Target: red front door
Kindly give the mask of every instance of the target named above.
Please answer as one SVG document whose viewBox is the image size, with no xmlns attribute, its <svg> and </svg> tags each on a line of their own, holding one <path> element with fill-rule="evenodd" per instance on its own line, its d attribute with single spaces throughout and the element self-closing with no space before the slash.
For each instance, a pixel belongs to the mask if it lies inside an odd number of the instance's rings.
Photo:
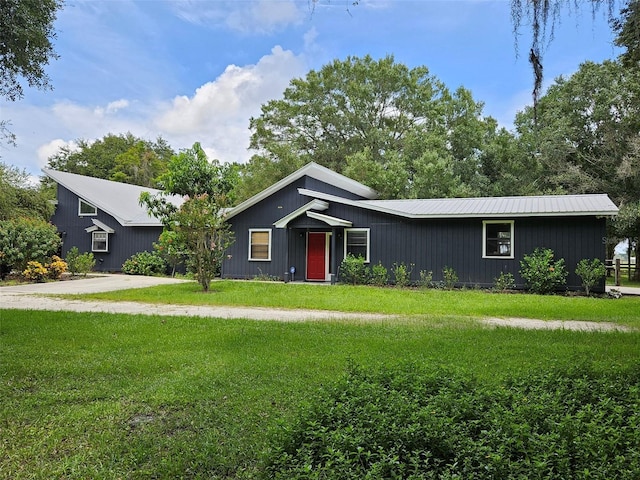
<svg viewBox="0 0 640 480">
<path fill-rule="evenodd" d="M 307 238 L 307 280 L 326 280 L 327 262 L 326 248 L 327 244 L 326 240 L 327 236 L 325 232 L 309 232 Z"/>
</svg>

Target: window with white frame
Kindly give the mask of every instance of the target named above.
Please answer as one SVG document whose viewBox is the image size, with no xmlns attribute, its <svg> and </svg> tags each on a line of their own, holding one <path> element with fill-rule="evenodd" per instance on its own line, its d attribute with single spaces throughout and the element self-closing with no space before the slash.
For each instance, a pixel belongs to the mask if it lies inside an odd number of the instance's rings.
<svg viewBox="0 0 640 480">
<path fill-rule="evenodd" d="M 92 234 L 92 252 L 108 252 L 108 233 L 104 231 L 93 231 Z"/>
<path fill-rule="evenodd" d="M 365 262 L 369 262 L 369 249 L 370 229 L 354 228 L 352 229 L 345 229 L 345 234 L 344 238 L 345 244 L 345 257 L 350 254 L 356 257 L 361 256 L 365 259 Z"/>
<path fill-rule="evenodd" d="M 249 248 L 248 257 L 250 261 L 271 261 L 271 229 L 249 229 Z"/>
<path fill-rule="evenodd" d="M 97 215 L 97 207 L 81 199 L 79 199 L 78 214 L 80 216 L 93 216 Z"/>
<path fill-rule="evenodd" d="M 513 242 L 514 240 L 514 221 L 510 220 L 506 221 L 502 220 L 483 221 L 483 258 L 514 258 Z"/>
</svg>

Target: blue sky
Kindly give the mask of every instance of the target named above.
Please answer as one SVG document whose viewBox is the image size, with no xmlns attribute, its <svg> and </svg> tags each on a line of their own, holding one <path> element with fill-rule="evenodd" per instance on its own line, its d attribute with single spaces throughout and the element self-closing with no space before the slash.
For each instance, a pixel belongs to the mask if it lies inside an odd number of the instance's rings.
<svg viewBox="0 0 640 480">
<path fill-rule="evenodd" d="M 521 29 L 516 50 L 508 0 L 362 0 L 354 7 L 351 0 L 319 0 L 313 9 L 309 0 L 69 0 L 58 16 L 56 50 L 60 57 L 47 67 L 53 91 L 26 90 L 24 99 L 12 103 L 0 102 L 0 118 L 10 121 L 19 146 L 0 145 L 1 160 L 38 176 L 49 156 L 65 145 L 73 146 L 76 139 L 95 140 L 109 134 L 131 133 L 154 141 L 160 135 L 176 150 L 187 148 L 199 140 L 211 158 L 225 162 L 249 160 L 249 118 L 260 115 L 260 105 L 280 96 L 291 80 L 336 59 L 369 54 L 376 59 L 392 54 L 396 61 L 411 67 L 424 66 L 452 90 L 462 85 L 471 91 L 475 99 L 485 103 L 484 113 L 497 119 L 504 127 L 511 128 L 515 113 L 531 103 L 532 74 L 527 59 L 529 32 L 526 23 Z M 604 10 L 593 16 L 589 7 L 581 11 L 564 10 L 562 23 L 556 26 L 554 40 L 544 49 L 546 85 L 559 75 L 571 75 L 586 59 L 598 62 L 618 56 Z"/>
</svg>

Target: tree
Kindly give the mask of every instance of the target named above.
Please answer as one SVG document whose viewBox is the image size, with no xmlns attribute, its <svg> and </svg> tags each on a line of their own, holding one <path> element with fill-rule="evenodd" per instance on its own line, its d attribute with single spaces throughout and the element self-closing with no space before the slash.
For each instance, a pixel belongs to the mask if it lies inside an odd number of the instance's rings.
<svg viewBox="0 0 640 480">
<path fill-rule="evenodd" d="M 544 190 L 568 193 L 608 193 L 617 204 L 640 199 L 640 179 L 634 169 L 638 164 L 637 148 L 640 129 L 640 72 L 625 69 L 619 61 L 606 61 L 601 64 L 590 62 L 583 63 L 577 72 L 568 78 L 559 77 L 539 101 L 536 125 L 531 107 L 517 115 L 516 124 L 521 143 L 530 157 L 540 163 Z"/>
<path fill-rule="evenodd" d="M 273 100 L 263 105 L 260 116 L 251 120 L 251 148 L 258 151 L 242 172 L 242 179 L 253 187 L 245 196 L 255 193 L 309 162 L 314 161 L 340 173 L 349 173 L 352 177 L 376 188 L 386 198 L 401 198 L 423 195 L 417 186 L 421 179 L 415 174 L 436 160 L 441 163 L 431 173 L 442 173 L 445 177 L 441 183 L 453 185 L 444 194 L 471 194 L 476 192 L 480 152 L 487 137 L 494 134 L 498 123 L 482 116 L 482 103 L 474 101 L 470 92 L 461 87 L 452 93 L 423 66 L 411 69 L 388 56 L 377 61 L 367 56 L 362 58 L 350 57 L 343 61 L 336 60 L 317 71 L 310 71 L 304 79 L 293 79 L 280 100 Z"/>
<path fill-rule="evenodd" d="M 625 49 L 625 52 L 619 57 L 624 67 L 637 69 L 640 65 L 640 3 L 636 0 L 629 0 L 625 8 L 621 10 L 620 17 L 612 21 L 612 28 L 617 34 L 615 41 L 616 45 Z"/>
<path fill-rule="evenodd" d="M 53 212 L 53 205 L 51 201 L 54 197 L 52 193 L 42 186 L 38 187 L 32 185 L 29 180 L 29 176 L 26 171 L 17 168 L 0 162 L 0 220 L 7 220 L 22 217 L 38 218 L 47 221 Z"/>
<path fill-rule="evenodd" d="M 160 179 L 165 195 L 152 196 L 147 193 L 142 194 L 141 201 L 146 206 L 150 213 L 161 219 L 166 229 L 176 233 L 176 241 L 183 245 L 188 267 L 195 273 L 197 279 L 204 291 L 208 291 L 211 281 L 220 269 L 225 251 L 230 245 L 233 239 L 229 226 L 224 220 L 224 208 L 230 205 L 229 193 L 234 190 L 235 170 L 232 166 L 221 165 L 218 161 L 210 162 L 199 143 L 195 143 L 191 149 L 185 150 L 171 158 L 167 171 Z M 179 195 L 185 197 L 183 202 L 179 207 L 167 200 L 166 195 Z"/>
<path fill-rule="evenodd" d="M 0 96 L 10 101 L 15 101 L 23 97 L 23 88 L 19 80 L 24 79 L 29 86 L 44 90 L 50 88 L 49 79 L 44 70 L 44 66 L 57 57 L 52 43 L 55 38 L 54 23 L 57 12 L 63 5 L 63 0 L 1 0 L 0 5 Z M 16 137 L 9 129 L 9 121 L 5 119 L 0 119 L 0 139 L 15 146 Z"/>
<path fill-rule="evenodd" d="M 49 158 L 47 167 L 51 169 L 143 186 L 153 187 L 157 186 L 156 178 L 166 171 L 168 162 L 174 153 L 165 140 L 160 137 L 154 142 L 137 138 L 132 133 L 118 135 L 108 134 L 103 138 L 94 142 L 81 139 L 76 141 L 78 148 L 73 148 L 66 146 L 61 148 L 59 152 Z"/>
<path fill-rule="evenodd" d="M 2 278 L 14 269 L 20 272 L 26 269 L 28 262 L 35 261 L 43 264 L 60 249 L 61 242 L 56 227 L 41 219 L 18 218 L 0 221 L 0 274 Z"/>
</svg>

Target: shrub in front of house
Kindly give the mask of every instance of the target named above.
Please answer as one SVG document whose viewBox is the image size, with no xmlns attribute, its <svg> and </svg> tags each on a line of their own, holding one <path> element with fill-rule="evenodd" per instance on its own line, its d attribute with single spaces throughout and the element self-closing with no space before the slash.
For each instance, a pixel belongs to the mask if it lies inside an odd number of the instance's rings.
<svg viewBox="0 0 640 480">
<path fill-rule="evenodd" d="M 494 283 L 493 290 L 499 292 L 505 292 L 514 289 L 516 285 L 514 277 L 511 273 L 500 272 L 500 275 L 494 279 Z"/>
<path fill-rule="evenodd" d="M 596 258 L 590 261 L 589 259 L 583 259 L 578 262 L 575 272 L 581 279 L 586 295 L 590 295 L 591 289 L 599 283 L 606 275 L 606 268 L 602 261 Z"/>
<path fill-rule="evenodd" d="M 478 480 L 517 478 L 553 479 L 557 478 L 636 479 L 640 471 L 640 409 L 640 365 L 597 370 L 587 365 L 560 366 L 495 383 L 483 383 L 461 372 L 409 364 L 371 369 L 353 366 L 343 379 L 322 389 L 291 424 L 285 426 L 273 442 L 266 463 L 265 478 L 276 479 L 338 478 L 342 479 L 387 478 L 436 479 L 472 478 Z"/>
<path fill-rule="evenodd" d="M 28 281 L 37 283 L 41 283 L 45 281 L 48 275 L 48 272 L 45 266 L 43 266 L 40 262 L 36 261 L 28 261 L 26 269 L 22 273 L 23 277 Z"/>
<path fill-rule="evenodd" d="M 554 260 L 554 253 L 551 249 L 545 248 L 536 248 L 531 254 L 523 256 L 524 258 L 520 263 L 521 267 L 520 274 L 525 279 L 527 287 L 532 293 L 543 294 L 548 294 L 560 289 L 566 285 L 566 280 L 568 273 L 565 267 L 564 259 Z"/>
<path fill-rule="evenodd" d="M 394 280 L 396 286 L 402 288 L 409 286 L 411 281 L 411 274 L 413 270 L 414 264 L 409 264 L 408 266 L 403 262 L 399 263 L 393 263 L 392 269 Z"/>
<path fill-rule="evenodd" d="M 387 285 L 389 280 L 389 276 L 387 268 L 379 262 L 378 264 L 372 266 L 370 270 L 369 277 L 369 283 L 372 285 L 381 287 Z"/>
<path fill-rule="evenodd" d="M 131 258 L 126 260 L 122 267 L 123 273 L 131 275 L 139 275 L 150 276 L 164 274 L 166 271 L 167 267 L 166 263 L 159 255 L 145 251 L 134 254 Z"/>
<path fill-rule="evenodd" d="M 443 273 L 443 284 L 444 288 L 450 290 L 454 289 L 459 279 L 457 274 L 455 270 L 451 267 L 445 266 L 442 271 Z"/>
<path fill-rule="evenodd" d="M 86 276 L 90 272 L 91 272 L 95 265 L 95 256 L 90 252 L 80 254 L 78 248 L 74 246 L 67 252 L 66 261 L 68 270 L 73 276 L 80 275 Z"/>
<path fill-rule="evenodd" d="M 349 253 L 343 260 L 339 268 L 339 282 L 348 283 L 353 285 L 366 284 L 369 282 L 369 270 L 365 263 L 365 259 L 361 255 L 355 256 Z"/>
<path fill-rule="evenodd" d="M 25 218 L 0 221 L 0 272 L 6 274 L 14 270 L 21 272 L 27 269 L 29 261 L 34 261 L 44 264 L 59 249 L 61 241 L 57 231 L 56 227 L 42 220 Z"/>
<path fill-rule="evenodd" d="M 48 278 L 55 280 L 59 280 L 66 271 L 68 267 L 66 262 L 55 254 L 52 258 L 50 263 L 46 266 L 48 273 Z"/>
</svg>

